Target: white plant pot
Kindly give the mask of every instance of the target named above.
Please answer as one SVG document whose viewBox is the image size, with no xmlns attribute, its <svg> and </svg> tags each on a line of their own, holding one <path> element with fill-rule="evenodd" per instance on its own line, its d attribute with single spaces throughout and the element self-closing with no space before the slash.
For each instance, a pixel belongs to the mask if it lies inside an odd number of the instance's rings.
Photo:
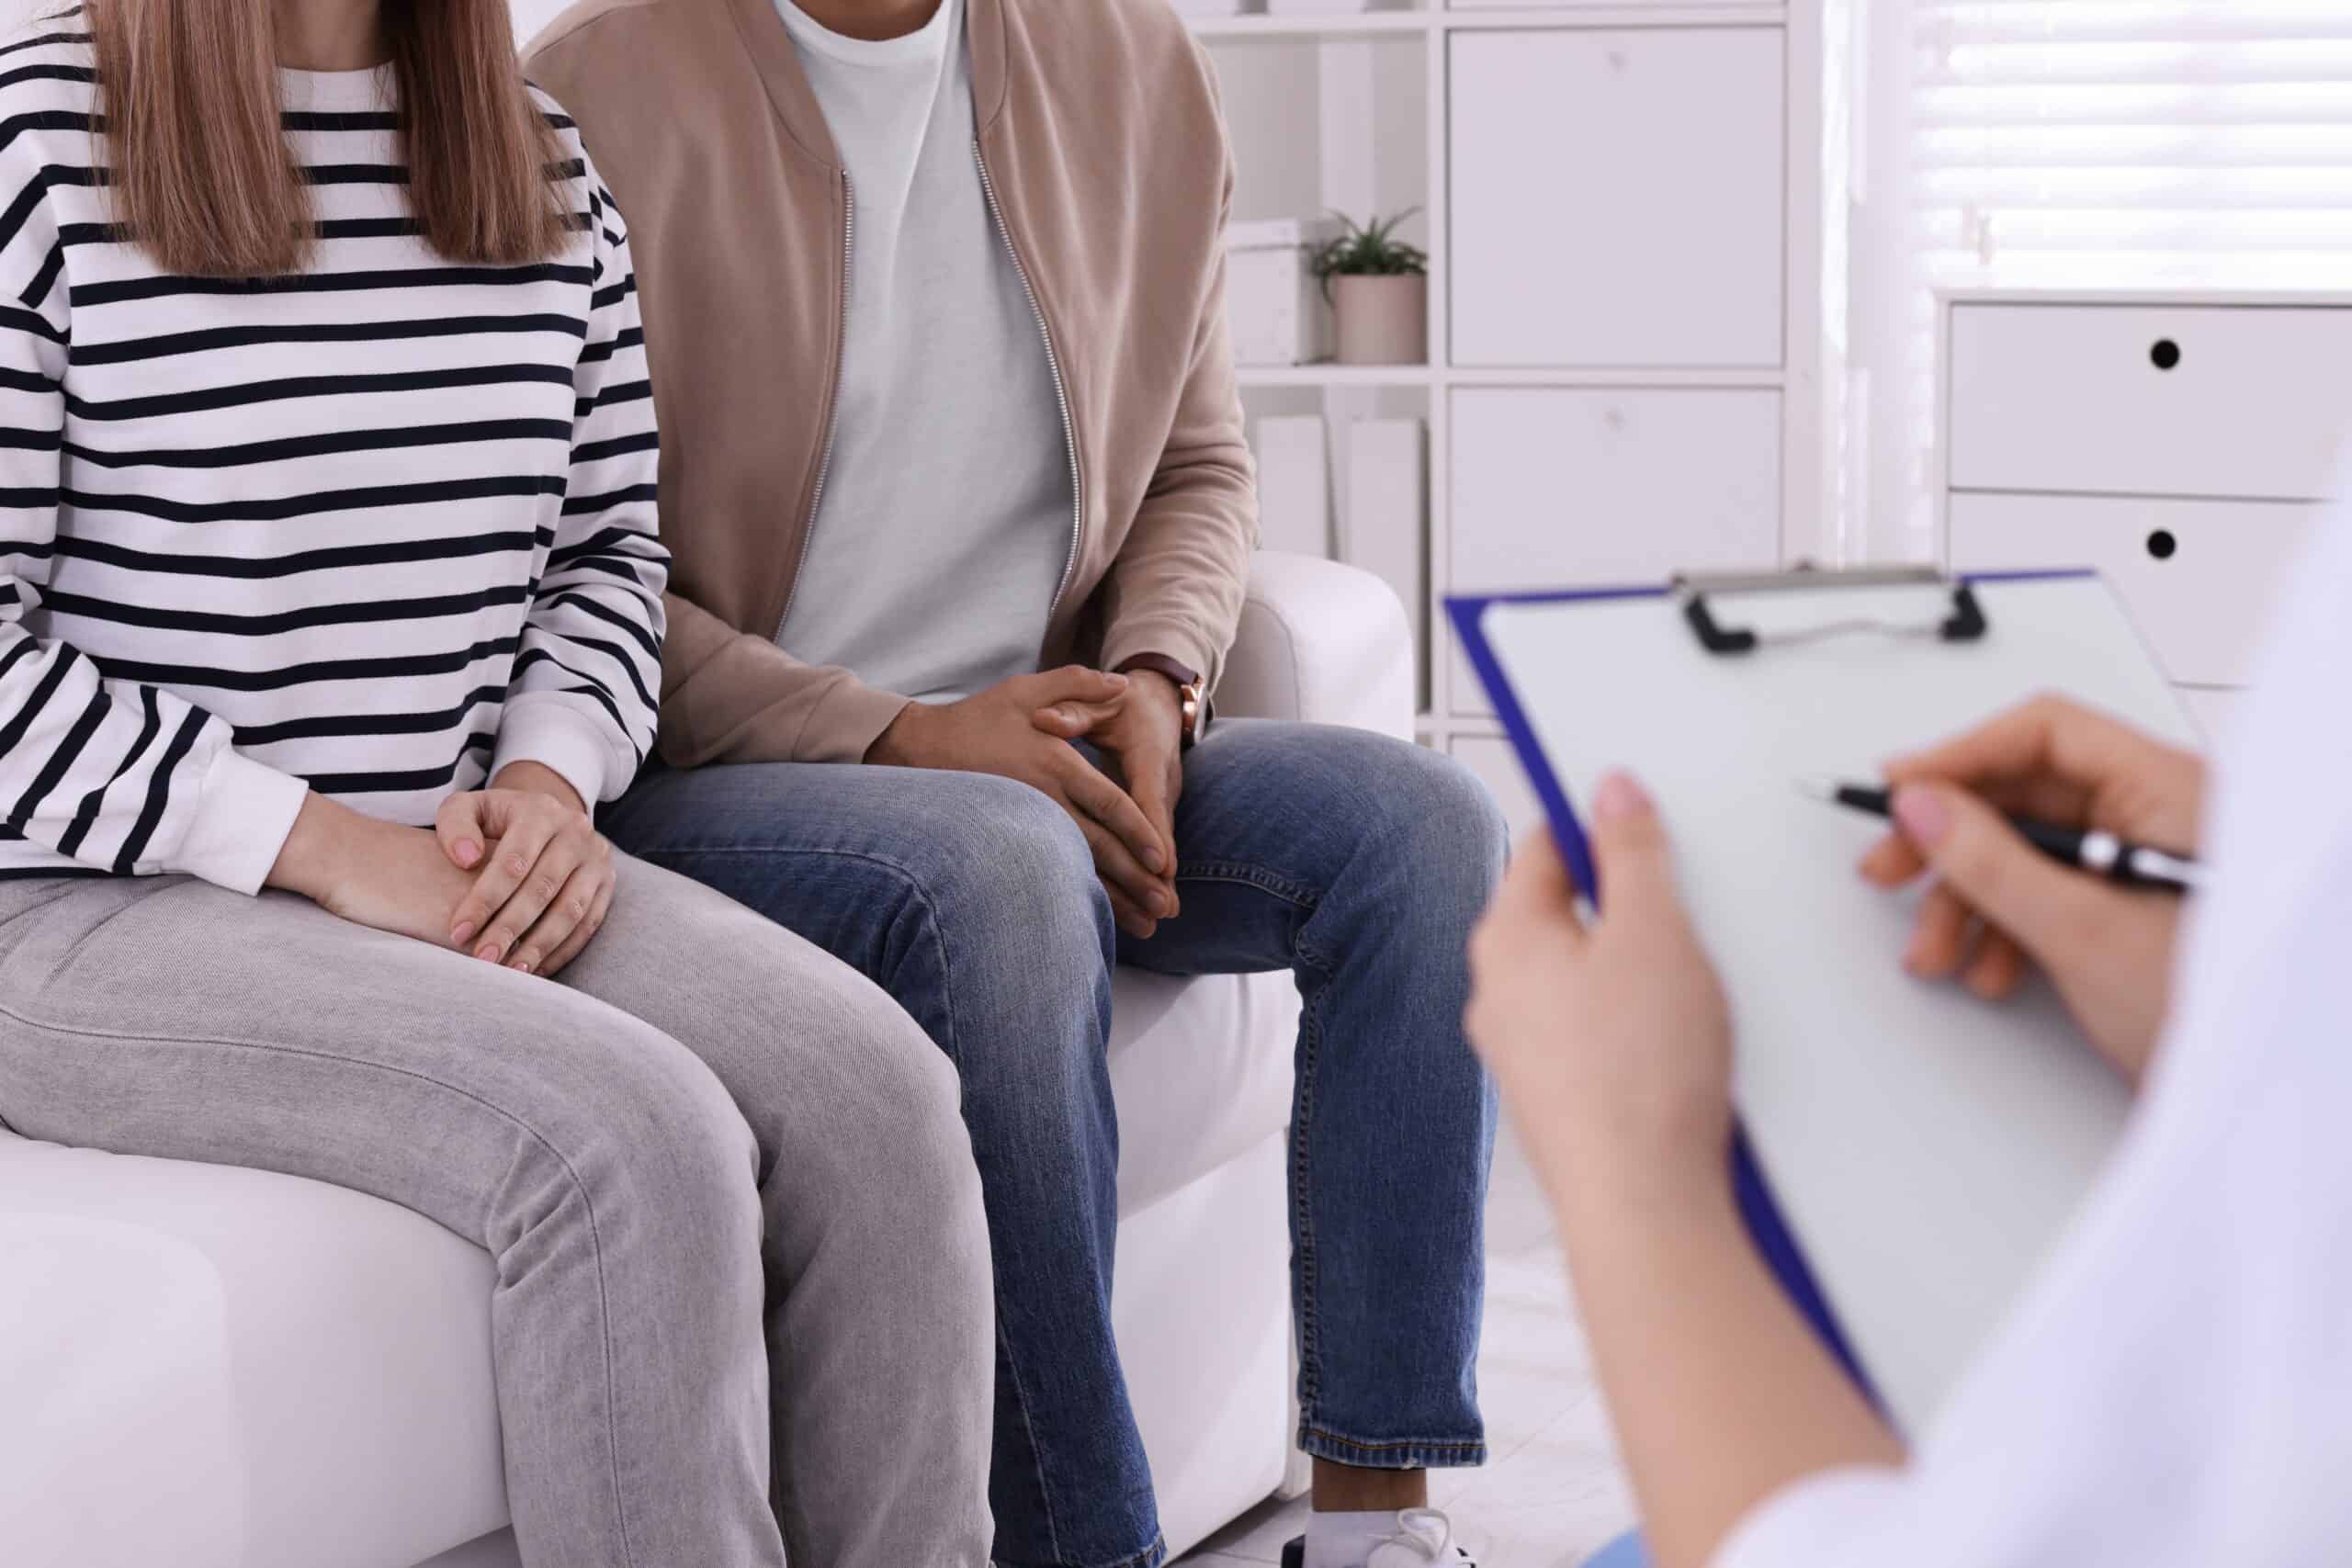
<svg viewBox="0 0 2352 1568">
<path fill-rule="evenodd" d="M 1427 279 L 1425 276 L 1342 275 L 1330 278 L 1336 318 L 1337 362 L 1360 365 L 1424 364 L 1428 357 L 1427 316 Z"/>
</svg>

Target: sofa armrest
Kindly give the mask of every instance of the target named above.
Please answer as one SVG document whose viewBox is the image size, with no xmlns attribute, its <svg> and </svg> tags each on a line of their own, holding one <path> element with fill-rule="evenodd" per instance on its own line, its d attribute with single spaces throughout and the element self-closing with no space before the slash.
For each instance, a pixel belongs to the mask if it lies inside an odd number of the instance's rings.
<svg viewBox="0 0 2352 1568">
<path fill-rule="evenodd" d="M 1220 716 L 1274 718 L 1362 728 L 1409 740 L 1413 738 L 1417 684 L 1412 628 L 1403 604 L 1384 580 L 1359 569 L 1299 554 L 1262 551 L 1255 555 L 1238 635 L 1215 698 Z"/>
</svg>

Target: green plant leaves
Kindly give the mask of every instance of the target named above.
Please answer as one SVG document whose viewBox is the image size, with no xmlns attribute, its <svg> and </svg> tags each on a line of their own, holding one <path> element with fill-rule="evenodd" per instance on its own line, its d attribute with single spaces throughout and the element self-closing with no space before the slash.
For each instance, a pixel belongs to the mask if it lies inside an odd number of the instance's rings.
<svg viewBox="0 0 2352 1568">
<path fill-rule="evenodd" d="M 1342 213 L 1334 212 L 1346 232 L 1317 249 L 1310 259 L 1310 269 L 1322 283 L 1328 299 L 1330 278 L 1339 276 L 1415 276 L 1426 274 L 1428 256 L 1423 250 L 1392 238 L 1396 228 L 1420 209 L 1415 207 L 1385 218 L 1375 215 L 1361 225 Z"/>
</svg>

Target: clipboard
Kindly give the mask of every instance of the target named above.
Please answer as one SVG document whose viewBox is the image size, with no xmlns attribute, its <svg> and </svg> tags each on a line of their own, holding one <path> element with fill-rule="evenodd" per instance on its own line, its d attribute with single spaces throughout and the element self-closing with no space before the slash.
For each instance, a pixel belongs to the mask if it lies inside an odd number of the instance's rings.
<svg viewBox="0 0 2352 1568">
<path fill-rule="evenodd" d="M 1737 1030 L 1731 1180 L 1753 1242 L 1784 1290 L 1859 1385 L 1902 1430 L 1923 1431 L 2067 1224 L 2122 1132 L 2129 1097 L 2039 980 L 2006 1005 L 1910 980 L 1899 966 L 1917 895 L 1890 896 L 1860 882 L 1853 863 L 1883 826 L 1798 795 L 1799 777 L 1873 778 L 1885 759 L 1958 732 L 2044 691 L 2057 690 L 2166 739 L 2195 746 L 2196 729 L 2114 594 L 2090 571 L 1944 576 L 1928 568 L 1679 578 L 1665 584 L 1448 599 L 1449 615 L 1545 812 L 1577 887 L 1597 903 L 1603 893 L 1575 807 L 1609 767 L 1632 767 L 1656 797 L 1677 843 L 1679 873 L 1701 937 L 1721 970 Z"/>
</svg>

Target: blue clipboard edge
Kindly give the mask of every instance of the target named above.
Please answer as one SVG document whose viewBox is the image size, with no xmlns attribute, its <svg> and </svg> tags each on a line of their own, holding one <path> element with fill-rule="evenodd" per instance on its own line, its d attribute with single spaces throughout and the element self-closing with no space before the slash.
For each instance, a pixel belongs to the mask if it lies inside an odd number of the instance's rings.
<svg viewBox="0 0 2352 1568">
<path fill-rule="evenodd" d="M 1536 792 L 1576 887 L 1598 908 L 1600 890 L 1589 839 L 1485 631 L 1484 615 L 1495 604 L 1556 604 L 1665 598 L 1674 591 L 1671 583 L 1446 597 L 1444 604 L 1467 658 L 1495 705 L 1498 719 Z M 1736 1123 L 1729 1162 L 1736 1203 L 1758 1253 L 1819 1338 L 1861 1393 L 1885 1415 L 1885 1407 L 1782 1215 L 1744 1129 Z M 2092 569 L 1970 572 L 1955 579 L 1967 584 L 2072 579 L 2098 575 Z"/>
</svg>

